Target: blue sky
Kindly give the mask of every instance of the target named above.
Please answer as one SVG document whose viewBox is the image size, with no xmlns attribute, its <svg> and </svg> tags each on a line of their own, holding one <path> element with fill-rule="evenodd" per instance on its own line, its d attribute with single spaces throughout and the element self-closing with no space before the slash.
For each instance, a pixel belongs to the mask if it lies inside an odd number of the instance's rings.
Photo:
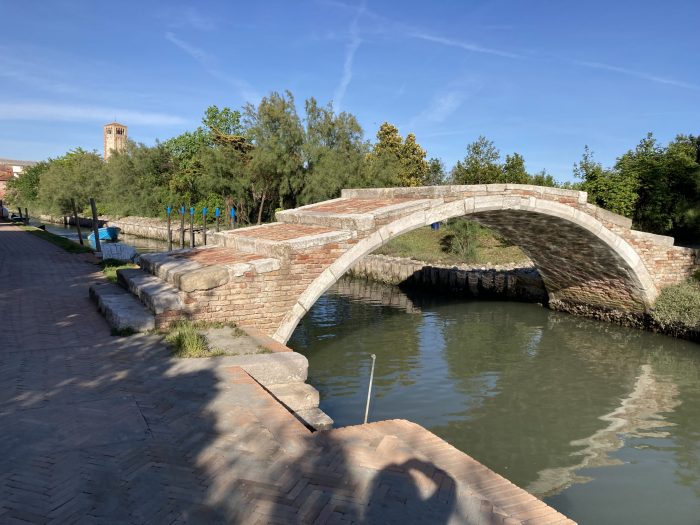
<svg viewBox="0 0 700 525">
<path fill-rule="evenodd" d="M 0 157 L 39 160 L 78 147 L 102 151 L 102 125 L 115 119 L 129 126 L 130 138 L 150 145 L 197 126 L 206 107 L 213 104 L 238 108 L 273 91 L 292 90 L 301 113 L 304 99 L 311 97 L 356 115 L 371 140 L 384 120 L 396 124 L 403 135 L 412 131 L 430 156 L 442 158 L 448 168 L 465 155 L 466 144 L 485 134 L 504 154 L 516 151 L 524 155 L 529 171 L 546 170 L 560 180 L 567 180 L 586 143 L 606 166 L 650 131 L 665 143 L 679 133 L 700 133 L 700 1 L 586 1 L 582 2 L 524 0 L 339 2 L 324 0 L 292 2 L 132 2 L 0 0 L 0 20 L 5 21 L 0 37 Z"/>
</svg>

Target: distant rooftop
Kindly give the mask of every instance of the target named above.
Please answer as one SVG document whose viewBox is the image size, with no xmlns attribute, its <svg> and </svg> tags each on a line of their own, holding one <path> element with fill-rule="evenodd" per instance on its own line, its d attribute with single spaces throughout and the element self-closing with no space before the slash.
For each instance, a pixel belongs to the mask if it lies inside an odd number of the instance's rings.
<svg viewBox="0 0 700 525">
<path fill-rule="evenodd" d="M 0 158 L 0 165 L 11 166 L 13 165 L 18 166 L 32 166 L 38 163 L 35 161 L 21 160 Z"/>
<path fill-rule="evenodd" d="M 111 126 L 116 126 L 127 127 L 126 125 L 119 123 L 115 121 L 104 125 L 104 127 Z"/>
</svg>

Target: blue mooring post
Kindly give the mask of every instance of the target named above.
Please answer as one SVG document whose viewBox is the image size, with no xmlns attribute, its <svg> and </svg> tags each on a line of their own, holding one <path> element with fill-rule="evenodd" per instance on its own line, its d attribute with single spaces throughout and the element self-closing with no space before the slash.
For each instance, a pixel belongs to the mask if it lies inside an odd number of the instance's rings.
<svg viewBox="0 0 700 525">
<path fill-rule="evenodd" d="M 217 207 L 215 208 L 216 226 L 216 232 L 218 233 L 220 230 L 220 211 L 219 207 Z"/>
<path fill-rule="evenodd" d="M 206 220 L 207 208 L 203 206 L 202 210 L 203 230 L 203 243 L 206 247 L 207 243 L 207 227 Z"/>
<path fill-rule="evenodd" d="M 184 206 L 180 206 L 180 240 L 179 245 L 180 243 L 180 249 L 184 249 L 184 230 L 185 232 L 184 225 L 185 210 Z"/>
<path fill-rule="evenodd" d="M 190 246 L 192 249 L 195 245 L 194 219 L 194 211 L 195 211 L 194 207 L 190 207 Z"/>
<path fill-rule="evenodd" d="M 235 228 L 236 226 L 236 213 L 235 208 L 232 207 L 231 210 L 231 217 L 232 227 Z"/>
<path fill-rule="evenodd" d="M 167 213 L 167 227 L 168 247 L 168 251 L 172 251 L 172 239 L 171 218 L 171 208 L 169 205 L 166 209 Z"/>
</svg>

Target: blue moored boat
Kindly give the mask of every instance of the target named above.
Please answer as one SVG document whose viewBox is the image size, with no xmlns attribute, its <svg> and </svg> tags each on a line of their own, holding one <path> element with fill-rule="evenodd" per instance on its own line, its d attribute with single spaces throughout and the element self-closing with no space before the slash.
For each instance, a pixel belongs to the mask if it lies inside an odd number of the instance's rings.
<svg viewBox="0 0 700 525">
<path fill-rule="evenodd" d="M 98 229 L 98 234 L 100 241 L 105 241 L 112 242 L 117 241 L 120 229 L 117 227 L 104 227 Z M 93 245 L 95 244 L 94 237 L 94 232 L 88 236 L 88 241 Z"/>
</svg>

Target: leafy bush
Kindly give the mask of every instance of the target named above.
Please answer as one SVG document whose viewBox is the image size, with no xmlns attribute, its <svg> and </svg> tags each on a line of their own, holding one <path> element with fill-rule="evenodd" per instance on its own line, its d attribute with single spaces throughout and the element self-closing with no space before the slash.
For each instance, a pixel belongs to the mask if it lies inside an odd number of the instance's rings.
<svg viewBox="0 0 700 525">
<path fill-rule="evenodd" d="M 479 238 L 482 228 L 479 224 L 465 219 L 456 219 L 448 222 L 448 228 L 450 232 L 443 240 L 443 248 L 448 252 L 460 256 L 466 261 L 470 261 L 476 259 L 479 246 Z"/>
<path fill-rule="evenodd" d="M 682 283 L 664 288 L 658 298 L 651 313 L 654 320 L 660 324 L 664 328 L 677 325 L 682 325 L 695 328 L 700 327 L 700 281 L 694 279 L 690 279 Z"/>
</svg>

